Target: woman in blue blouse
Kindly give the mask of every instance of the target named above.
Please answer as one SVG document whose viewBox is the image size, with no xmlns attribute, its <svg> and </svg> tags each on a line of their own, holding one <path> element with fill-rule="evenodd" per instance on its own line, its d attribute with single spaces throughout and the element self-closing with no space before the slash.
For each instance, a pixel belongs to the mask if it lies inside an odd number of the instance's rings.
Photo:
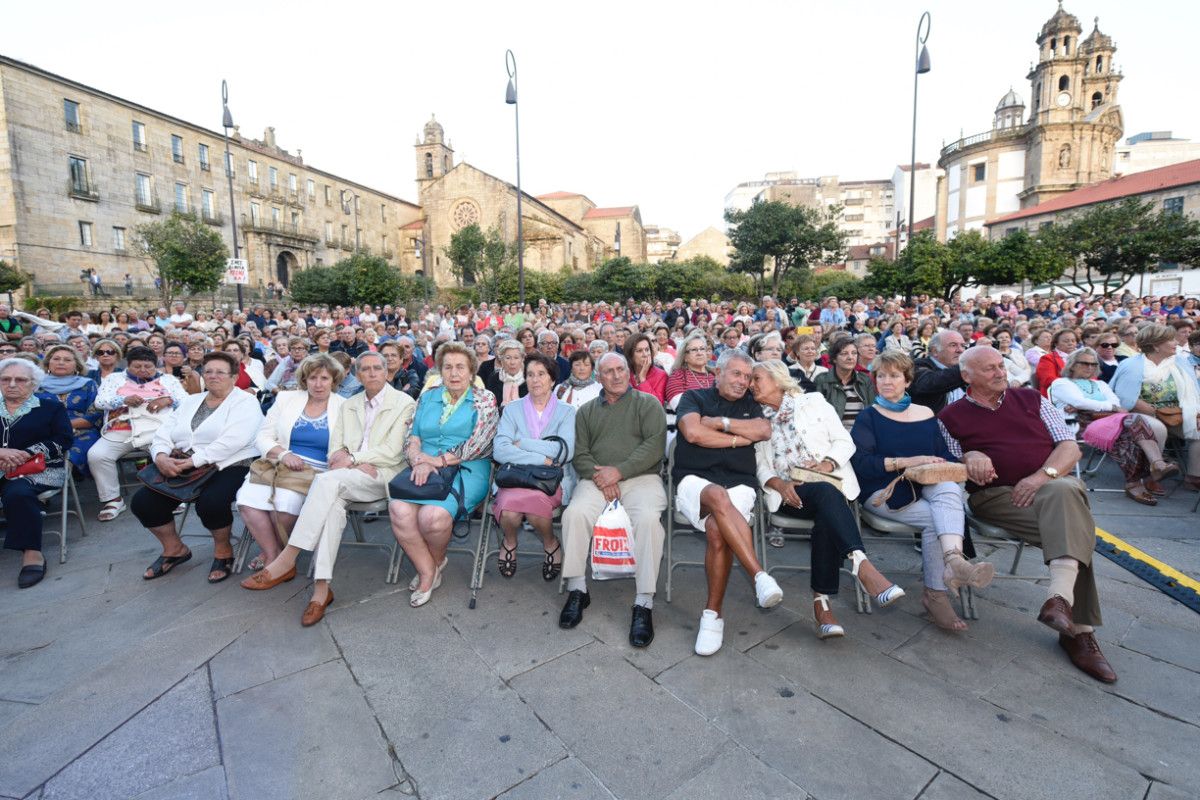
<svg viewBox="0 0 1200 800">
<path fill-rule="evenodd" d="M 67 456 L 79 475 L 88 475 L 87 452 L 98 439 L 104 413 L 94 408 L 98 387 L 96 382 L 86 376 L 86 367 L 82 358 L 73 347 L 64 344 L 52 346 L 47 350 L 43 363 L 47 374 L 37 392 L 39 398 L 57 400 L 66 407 L 74 438 Z"/>
<path fill-rule="evenodd" d="M 860 502 L 866 512 L 922 529 L 923 579 L 925 586 L 922 603 L 937 626 L 950 631 L 964 631 L 967 626 L 954 611 L 947 594 L 947 585 L 956 592 L 963 583 L 980 589 L 991 582 L 995 568 L 989 563 L 971 564 L 966 558 L 975 554 L 964 534 L 964 501 L 961 487 L 953 481 L 924 486 L 900 480 L 890 498 L 877 504 L 896 474 L 910 467 L 955 460 L 948 449 L 931 408 L 913 404 L 906 391 L 914 376 L 913 360 L 906 354 L 888 349 L 874 359 L 871 367 L 877 393 L 874 403 L 858 415 L 850 433 L 856 449 L 851 461 L 861 487 Z"/>
<path fill-rule="evenodd" d="M 490 474 L 490 455 L 498 421 L 495 396 L 491 392 L 471 388 L 477 367 L 475 352 L 460 343 L 448 342 L 438 348 L 434 362 L 443 383 L 426 391 L 419 400 L 404 451 L 414 484 L 422 486 L 434 471 L 450 466 L 460 467 L 451 492 L 444 500 L 421 500 L 397 498 L 394 489 L 389 507 L 393 534 L 418 573 L 410 584 L 410 605 L 415 608 L 427 604 L 433 590 L 441 584 L 441 574 L 446 564 L 446 552 L 455 522 L 467 516 L 486 496 Z"/>
</svg>

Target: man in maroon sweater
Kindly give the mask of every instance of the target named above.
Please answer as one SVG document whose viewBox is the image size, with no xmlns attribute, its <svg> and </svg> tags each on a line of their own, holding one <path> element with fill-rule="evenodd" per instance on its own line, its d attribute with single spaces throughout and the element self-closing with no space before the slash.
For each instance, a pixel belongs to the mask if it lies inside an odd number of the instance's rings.
<svg viewBox="0 0 1200 800">
<path fill-rule="evenodd" d="M 970 479 L 967 485 L 972 513 L 980 520 L 1001 527 L 1021 539 L 1041 548 L 1050 571 L 1050 596 L 1041 609 L 1038 620 L 1059 633 L 1059 643 L 1076 667 L 1098 680 L 1111 684 L 1117 677 L 1096 643 L 1093 626 L 1101 624 L 1100 607 L 1091 564 L 1096 532 L 1084 485 L 1070 474 L 1081 453 L 1060 412 L 1034 390 L 1010 388 L 1002 356 L 991 347 L 979 346 L 967 350 L 958 362 L 968 390 L 966 396 L 946 406 L 938 415 L 949 449 L 965 463 Z"/>
</svg>

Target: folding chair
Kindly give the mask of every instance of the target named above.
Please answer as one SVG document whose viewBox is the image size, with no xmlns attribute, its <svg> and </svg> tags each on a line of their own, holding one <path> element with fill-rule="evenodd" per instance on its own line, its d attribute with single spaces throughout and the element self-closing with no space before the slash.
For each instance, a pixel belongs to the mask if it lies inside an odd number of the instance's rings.
<svg viewBox="0 0 1200 800">
<path fill-rule="evenodd" d="M 359 547 L 381 549 L 389 554 L 388 566 L 385 578 L 386 583 L 394 584 L 398 582 L 400 569 L 403 559 L 403 553 L 393 535 L 390 543 L 365 541 L 362 525 L 364 517 L 370 513 L 382 514 L 382 519 L 388 519 L 388 498 L 367 502 L 351 502 L 346 505 L 347 519 L 354 536 L 354 541 L 342 540 L 338 549 L 346 547 Z M 306 577 L 312 578 L 315 570 L 315 555 L 310 561 Z"/>
<path fill-rule="evenodd" d="M 785 570 L 811 572 L 811 562 L 807 564 L 779 564 L 769 567 L 768 560 L 767 530 L 772 527 L 780 529 L 785 540 L 807 541 L 811 544 L 812 530 L 816 521 L 767 511 L 765 496 L 760 503 L 761 518 L 758 525 L 759 553 L 763 570 L 770 574 L 774 571 Z M 872 613 L 870 598 L 866 596 L 858 581 L 852 577 L 852 583 L 855 595 L 856 609 L 859 613 Z M 847 501 L 858 520 L 857 504 Z M 851 576 L 850 570 L 843 566 L 840 571 Z"/>
<path fill-rule="evenodd" d="M 479 532 L 473 549 L 448 547 L 447 552 L 466 553 L 472 555 L 473 562 L 470 586 L 471 594 L 468 606 L 471 610 L 477 607 L 477 593 L 482 587 L 487 564 L 492 557 L 499 555 L 499 544 L 502 539 L 502 533 L 497 539 L 497 547 L 491 547 L 490 540 L 493 526 L 498 527 L 492 509 L 496 493 L 493 480 L 497 466 L 493 463 L 489 479 L 489 488 L 483 502 L 479 507 Z M 537 559 L 540 563 L 546 554 L 541 548 L 536 551 L 519 549 L 520 538 L 518 530 L 518 549 L 515 554 Z M 561 527 L 562 507 L 555 509 L 552 521 L 552 528 L 561 543 L 562 539 Z M 563 582 L 560 578 L 560 594 Z"/>
<path fill-rule="evenodd" d="M 150 451 L 143 449 L 135 449 L 117 459 L 116 465 L 119 493 L 125 500 L 133 492 L 129 490 L 135 490 L 143 486 L 136 476 L 137 470 L 136 466 L 139 461 L 150 461 Z M 126 473 L 127 479 L 122 480 L 122 473 Z M 130 471 L 125 470 L 126 466 L 134 468 Z"/>
<path fill-rule="evenodd" d="M 1100 468 L 1107 459 L 1108 453 L 1095 447 L 1084 440 L 1081 434 L 1082 429 L 1077 415 L 1064 413 L 1064 420 L 1075 436 L 1075 441 L 1087 458 L 1076 462 L 1074 469 L 1075 476 L 1082 481 L 1090 492 L 1123 493 L 1124 489 L 1103 489 L 1095 488 L 1087 482 L 1098 474 Z M 1053 393 L 1048 389 L 1047 398 L 1053 403 Z"/>
<path fill-rule="evenodd" d="M 996 573 L 993 580 L 1023 581 L 1035 583 L 1048 579 L 1049 575 L 1029 576 L 1016 575 L 1017 570 L 1026 545 L 1025 541 L 1010 533 L 1002 527 L 985 522 L 973 515 L 968 504 L 965 509 L 966 513 L 966 525 L 972 533 L 973 541 L 977 544 L 985 544 L 995 547 L 1015 547 L 1014 558 L 1007 574 Z M 966 604 L 965 608 L 973 620 L 978 618 L 974 605 L 974 594 L 969 592 L 964 596 Z"/>
</svg>

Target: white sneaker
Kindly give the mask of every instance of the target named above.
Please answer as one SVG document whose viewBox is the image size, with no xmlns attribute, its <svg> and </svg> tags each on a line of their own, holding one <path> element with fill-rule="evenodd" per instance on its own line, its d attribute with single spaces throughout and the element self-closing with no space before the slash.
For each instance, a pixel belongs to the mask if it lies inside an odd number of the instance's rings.
<svg viewBox="0 0 1200 800">
<path fill-rule="evenodd" d="M 724 619 L 718 618 L 716 611 L 705 609 L 702 614 L 695 646 L 695 651 L 698 655 L 707 656 L 714 654 L 721 648 L 723 640 Z"/>
<path fill-rule="evenodd" d="M 777 605 L 782 601 L 783 595 L 782 591 L 775 579 L 765 572 L 759 572 L 755 577 L 755 587 L 758 604 L 763 608 L 771 608 Z"/>
</svg>

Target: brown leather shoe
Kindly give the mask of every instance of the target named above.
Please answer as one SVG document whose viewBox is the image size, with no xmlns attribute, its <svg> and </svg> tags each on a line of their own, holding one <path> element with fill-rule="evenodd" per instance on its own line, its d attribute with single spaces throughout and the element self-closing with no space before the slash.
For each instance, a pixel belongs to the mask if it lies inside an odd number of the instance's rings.
<svg viewBox="0 0 1200 800">
<path fill-rule="evenodd" d="M 1069 637 L 1073 636 L 1072 606 L 1061 596 L 1055 595 L 1046 601 L 1042 607 L 1037 618 L 1042 623 L 1063 635 Z"/>
<path fill-rule="evenodd" d="M 1073 665 L 1098 681 L 1111 684 L 1117 682 L 1117 676 L 1101 651 L 1093 633 L 1081 633 L 1071 637 L 1060 634 L 1059 641 L 1060 646 L 1066 651 Z"/>
<path fill-rule="evenodd" d="M 284 573 L 276 578 L 272 578 L 266 573 L 265 569 L 256 573 L 241 581 L 240 585 L 245 589 L 254 590 L 265 590 L 273 588 L 281 583 L 293 580 L 298 575 L 294 565 L 290 570 Z"/>
<path fill-rule="evenodd" d="M 1165 487 L 1159 482 L 1151 478 L 1147 478 L 1142 482 L 1148 492 L 1155 497 L 1164 497 L 1167 493 Z"/>
<path fill-rule="evenodd" d="M 334 598 L 333 592 L 330 589 L 327 599 L 323 604 L 315 601 L 310 601 L 303 613 L 301 621 L 303 627 L 308 627 L 313 626 L 322 620 L 324 616 L 326 608 L 333 602 Z"/>
</svg>

